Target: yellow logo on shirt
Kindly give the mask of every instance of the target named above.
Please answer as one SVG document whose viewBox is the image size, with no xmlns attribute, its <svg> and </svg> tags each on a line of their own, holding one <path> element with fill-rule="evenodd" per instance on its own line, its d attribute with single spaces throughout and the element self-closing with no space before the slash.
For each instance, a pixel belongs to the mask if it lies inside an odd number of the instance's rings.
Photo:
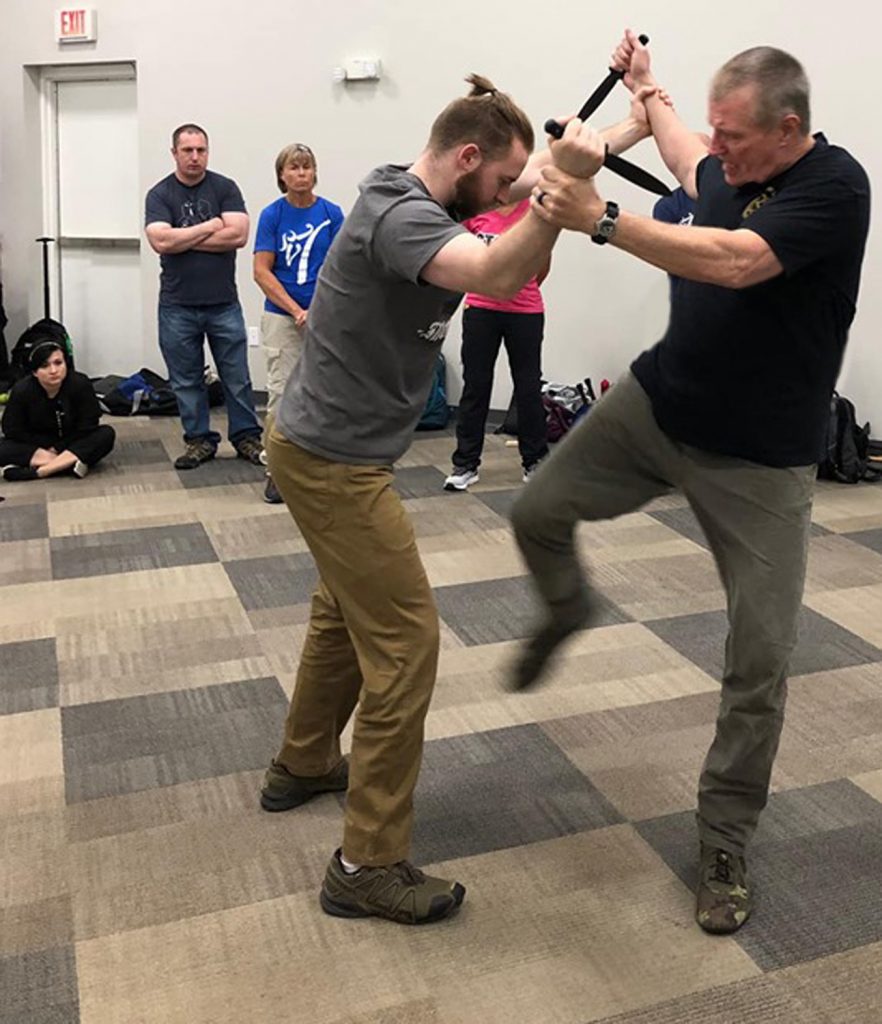
<svg viewBox="0 0 882 1024">
<path fill-rule="evenodd" d="M 768 186 L 762 193 L 751 200 L 742 212 L 742 219 L 746 219 L 756 212 L 770 200 L 776 193 L 774 186 Z"/>
</svg>

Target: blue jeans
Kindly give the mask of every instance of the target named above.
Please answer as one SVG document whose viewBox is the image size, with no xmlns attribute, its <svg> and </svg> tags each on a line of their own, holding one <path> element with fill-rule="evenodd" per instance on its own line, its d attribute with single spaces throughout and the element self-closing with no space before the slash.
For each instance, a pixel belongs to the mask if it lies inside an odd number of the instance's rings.
<svg viewBox="0 0 882 1024">
<path fill-rule="evenodd" d="M 159 345 L 168 370 L 171 386 L 177 400 L 186 442 L 203 438 L 216 446 L 222 437 L 210 428 L 208 395 L 204 380 L 204 337 L 207 339 L 223 389 L 228 419 L 228 437 L 234 445 L 248 436 L 260 436 L 262 429 L 255 413 L 247 355 L 247 336 L 240 304 L 234 303 L 205 306 L 159 305 L 158 312 Z"/>
</svg>

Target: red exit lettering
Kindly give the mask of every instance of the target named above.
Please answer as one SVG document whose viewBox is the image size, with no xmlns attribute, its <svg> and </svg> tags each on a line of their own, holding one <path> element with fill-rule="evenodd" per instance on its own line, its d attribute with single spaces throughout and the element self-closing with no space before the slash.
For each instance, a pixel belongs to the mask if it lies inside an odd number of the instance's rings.
<svg viewBox="0 0 882 1024">
<path fill-rule="evenodd" d="M 85 10 L 65 10 L 61 12 L 61 21 L 62 35 L 66 37 L 82 35 L 85 33 Z"/>
</svg>

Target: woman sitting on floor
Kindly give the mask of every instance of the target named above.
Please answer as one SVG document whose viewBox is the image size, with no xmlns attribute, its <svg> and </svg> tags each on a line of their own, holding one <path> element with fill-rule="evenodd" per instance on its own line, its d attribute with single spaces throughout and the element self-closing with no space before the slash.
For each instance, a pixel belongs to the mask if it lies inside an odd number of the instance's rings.
<svg viewBox="0 0 882 1024">
<path fill-rule="evenodd" d="M 29 359 L 30 374 L 13 386 L 2 420 L 3 437 L 0 441 L 0 472 L 6 481 L 31 480 L 68 472 L 80 478 L 85 476 L 90 468 L 111 451 L 114 445 L 115 433 L 112 427 L 99 424 L 101 412 L 93 387 L 85 375 L 69 369 L 64 351 L 56 341 L 46 340 L 35 344 Z"/>
</svg>

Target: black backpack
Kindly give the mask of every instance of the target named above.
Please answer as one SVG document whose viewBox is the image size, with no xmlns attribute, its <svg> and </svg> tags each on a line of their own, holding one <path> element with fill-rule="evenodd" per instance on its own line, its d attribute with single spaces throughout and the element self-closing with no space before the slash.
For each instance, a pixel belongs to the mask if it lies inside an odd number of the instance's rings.
<svg viewBox="0 0 882 1024">
<path fill-rule="evenodd" d="M 832 396 L 826 433 L 819 456 L 817 474 L 819 478 L 854 484 L 863 480 L 875 480 L 882 476 L 882 471 L 872 468 L 869 461 L 870 425 L 867 421 L 862 427 L 858 426 L 855 408 L 852 402 L 834 391 Z"/>
<path fill-rule="evenodd" d="M 49 341 L 58 344 L 65 354 L 69 369 L 74 369 L 72 344 L 67 331 L 63 324 L 51 318 L 46 317 L 34 323 L 23 332 L 12 351 L 10 359 L 10 370 L 15 381 L 27 376 L 31 372 L 30 361 L 31 352 L 37 344 Z"/>
</svg>

